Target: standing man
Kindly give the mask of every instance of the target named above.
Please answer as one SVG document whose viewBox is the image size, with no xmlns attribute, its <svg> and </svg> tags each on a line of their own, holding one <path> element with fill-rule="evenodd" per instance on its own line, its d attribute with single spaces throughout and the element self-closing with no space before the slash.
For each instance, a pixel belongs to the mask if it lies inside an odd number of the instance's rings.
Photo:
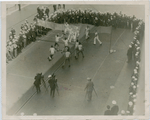
<svg viewBox="0 0 150 120">
<path fill-rule="evenodd" d="M 80 41 L 78 47 L 78 51 L 77 55 L 79 58 L 79 53 L 81 53 L 83 58 L 84 58 L 83 50 L 84 50 L 82 45 Z"/>
<path fill-rule="evenodd" d="M 132 57 L 132 47 L 133 46 L 129 45 L 129 48 L 127 52 L 127 56 L 128 58 L 127 63 L 129 63 L 131 61 Z"/>
<path fill-rule="evenodd" d="M 98 35 L 97 31 L 95 32 L 94 45 L 96 45 L 96 41 L 98 41 L 101 46 L 102 44 L 102 43 L 99 38 Z"/>
<path fill-rule="evenodd" d="M 75 59 L 77 59 L 77 55 L 79 42 L 77 38 L 75 45 Z"/>
<path fill-rule="evenodd" d="M 91 78 L 87 78 L 88 82 L 86 85 L 85 89 L 86 91 L 86 95 L 88 95 L 88 101 L 91 101 L 92 97 L 92 93 L 94 89 L 94 85 L 92 81 L 91 82 Z"/>
<path fill-rule="evenodd" d="M 63 8 L 65 11 L 65 4 L 63 4 Z"/>
<path fill-rule="evenodd" d="M 56 86 L 55 81 L 55 77 L 54 73 L 51 77 L 51 75 L 48 76 L 49 80 L 48 81 L 50 88 L 50 96 L 54 97 Z"/>
<path fill-rule="evenodd" d="M 59 43 L 58 45 L 59 39 L 64 35 L 60 36 L 57 34 L 55 37 L 55 42 L 54 46 L 57 51 L 59 50 Z"/>
<path fill-rule="evenodd" d="M 21 4 L 18 4 L 19 10 L 20 12 L 21 10 Z"/>
<path fill-rule="evenodd" d="M 58 4 L 58 9 L 61 9 L 61 4 Z"/>
<path fill-rule="evenodd" d="M 113 105 L 111 109 L 111 115 L 118 115 L 119 109 L 118 105 L 117 105 L 115 100 L 113 100 L 112 103 Z"/>
<path fill-rule="evenodd" d="M 56 84 L 55 75 L 53 73 L 52 77 L 51 81 L 52 79 L 51 86 L 51 90 L 50 94 L 53 98 L 55 94 Z"/>
<path fill-rule="evenodd" d="M 41 92 L 40 88 L 41 82 L 41 75 L 43 74 L 38 73 L 37 74 L 34 79 L 35 79 L 34 84 L 36 88 L 37 92 L 37 93 Z"/>
<path fill-rule="evenodd" d="M 63 65 L 62 68 L 64 68 L 64 66 L 68 60 L 69 63 L 69 68 L 70 66 L 70 58 L 71 54 L 69 50 L 69 48 L 65 53 L 65 60 Z"/>
<path fill-rule="evenodd" d="M 90 39 L 89 38 L 89 29 L 88 25 L 85 29 L 86 40 Z"/>
<path fill-rule="evenodd" d="M 50 62 L 53 58 L 53 56 L 56 50 L 55 49 L 52 44 L 50 50 L 49 48 L 50 53 L 50 57 L 49 55 L 48 59 Z"/>
<path fill-rule="evenodd" d="M 111 112 L 110 107 L 111 106 L 107 105 L 107 109 L 104 113 L 104 115 L 111 115 Z"/>
<path fill-rule="evenodd" d="M 69 43 L 69 39 L 65 38 L 65 41 L 63 38 L 62 40 L 64 43 L 64 52 L 66 47 L 68 48 L 69 46 L 68 41 Z"/>
<path fill-rule="evenodd" d="M 54 11 L 55 13 L 56 9 L 56 5 L 53 5 Z"/>
</svg>

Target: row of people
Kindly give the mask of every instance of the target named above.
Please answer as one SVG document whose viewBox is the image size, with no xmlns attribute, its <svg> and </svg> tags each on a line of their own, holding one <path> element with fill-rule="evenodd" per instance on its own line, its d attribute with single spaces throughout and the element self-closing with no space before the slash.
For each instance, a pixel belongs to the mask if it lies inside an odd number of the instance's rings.
<svg viewBox="0 0 150 120">
<path fill-rule="evenodd" d="M 139 79 L 139 73 L 140 65 L 141 57 L 140 42 L 139 42 L 141 38 L 142 37 L 140 32 L 141 32 L 140 30 L 142 26 L 142 22 L 139 22 L 137 27 L 136 28 L 135 32 L 134 30 L 134 35 L 135 35 L 133 39 L 134 39 L 129 46 L 129 48 L 127 52 L 128 61 L 126 62 L 130 63 L 133 59 L 134 61 L 135 66 L 133 72 L 133 73 L 131 77 L 131 83 L 129 89 L 129 97 L 128 112 L 129 115 L 133 115 L 134 111 L 134 106 L 136 103 L 137 92 L 137 88 L 139 87 L 138 83 Z"/>
<path fill-rule="evenodd" d="M 89 9 L 85 10 L 80 10 L 82 9 L 76 10 L 73 9 L 69 10 L 61 10 L 54 13 L 50 16 L 49 17 L 49 21 L 57 23 L 66 23 L 64 22 L 73 23 L 83 23 L 90 24 L 98 26 L 112 26 L 116 28 L 116 27 L 123 28 L 129 28 L 135 31 L 135 29 L 138 25 L 139 22 L 142 21 L 144 25 L 144 22 L 142 20 L 138 19 L 134 16 L 131 17 L 121 13 L 121 11 L 119 14 L 115 12 L 115 13 L 112 14 L 108 12 L 104 13 L 100 12 L 96 12 L 92 10 Z"/>
<path fill-rule="evenodd" d="M 16 58 L 21 52 L 23 48 L 24 48 L 32 42 L 35 42 L 36 41 L 36 37 L 39 36 L 46 34 L 49 30 L 49 29 L 43 27 L 37 26 L 35 22 L 34 22 L 30 24 L 29 24 L 27 20 L 26 19 L 24 24 L 21 24 L 21 26 L 20 31 L 18 36 L 17 37 L 16 32 L 14 28 L 11 29 L 9 36 L 9 40 L 7 42 L 6 49 L 7 47 L 6 51 L 7 49 L 6 55 L 7 61 L 6 61 L 7 63 L 14 58 Z"/>
<path fill-rule="evenodd" d="M 135 65 L 132 76 L 131 77 L 131 83 L 129 89 L 129 101 L 128 106 L 126 112 L 125 110 L 121 110 L 120 116 L 121 115 L 133 115 L 134 111 L 134 106 L 136 102 L 137 92 L 137 88 L 139 87 L 138 82 L 139 78 L 140 60 L 140 56 L 141 52 L 140 47 L 140 41 L 139 43 L 140 37 L 139 38 L 140 34 L 140 32 L 139 31 L 142 26 L 141 24 L 143 23 L 139 23 L 134 33 L 135 35 L 133 39 L 134 39 L 129 46 L 129 48 L 127 52 L 127 56 L 128 58 L 127 63 L 130 63 L 133 59 L 135 64 Z M 113 106 L 111 109 L 109 105 L 107 105 L 107 109 L 104 113 L 104 115 L 119 115 L 119 106 L 115 104 L 117 103 L 114 101 L 111 102 L 115 105 L 114 110 L 112 110 Z"/>
</svg>

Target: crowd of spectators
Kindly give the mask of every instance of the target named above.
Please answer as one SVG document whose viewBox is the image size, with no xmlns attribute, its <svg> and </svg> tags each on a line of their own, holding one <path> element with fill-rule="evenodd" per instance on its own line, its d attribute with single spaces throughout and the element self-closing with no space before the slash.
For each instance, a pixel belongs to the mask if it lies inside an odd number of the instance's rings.
<svg viewBox="0 0 150 120">
<path fill-rule="evenodd" d="M 14 28 L 11 28 L 11 30 L 9 34 L 9 40 L 7 40 L 6 47 L 6 61 L 7 63 L 18 56 L 22 51 L 22 49 L 23 49 L 32 42 L 35 42 L 38 35 L 39 36 L 46 34 L 48 31 L 48 29 L 40 27 L 36 25 L 36 22 L 34 22 L 30 24 L 29 24 L 27 19 L 26 18 L 25 23 L 21 24 L 20 31 L 18 36 L 17 37 L 16 32 Z"/>
<path fill-rule="evenodd" d="M 144 33 L 145 32 L 140 30 L 144 28 L 141 27 L 143 27 L 142 22 L 139 22 L 137 28 L 136 26 L 136 30 L 134 32 L 134 36 L 133 40 L 129 46 L 128 52 L 127 53 L 128 57 L 128 61 L 126 62 L 130 63 L 133 59 L 134 64 L 134 68 L 133 73 L 131 77 L 131 83 L 129 89 L 129 98 L 128 111 L 127 111 L 129 115 L 132 115 L 134 112 L 134 108 L 136 103 L 137 93 L 137 88 L 140 86 L 138 85 L 139 77 L 140 66 L 141 58 L 141 42 L 142 42 L 141 40 L 143 36 Z"/>
<path fill-rule="evenodd" d="M 95 25 L 96 26 L 113 26 L 115 28 L 125 28 L 132 29 L 132 31 L 135 31 L 136 26 L 138 26 L 138 23 L 142 21 L 142 24 L 144 24 L 143 20 L 138 19 L 134 16 L 127 16 L 126 14 L 118 13 L 113 13 L 113 14 L 109 12 L 103 13 L 99 11 L 95 11 L 90 9 L 84 10 L 79 9 L 77 10 L 73 9 L 69 10 L 59 9 L 61 10 L 58 10 L 46 17 L 46 18 L 43 16 L 42 20 L 46 20 L 50 22 L 59 23 L 63 23 L 67 22 L 69 24 L 79 23 Z M 38 16 L 34 17 L 37 18 L 37 17 Z"/>
</svg>

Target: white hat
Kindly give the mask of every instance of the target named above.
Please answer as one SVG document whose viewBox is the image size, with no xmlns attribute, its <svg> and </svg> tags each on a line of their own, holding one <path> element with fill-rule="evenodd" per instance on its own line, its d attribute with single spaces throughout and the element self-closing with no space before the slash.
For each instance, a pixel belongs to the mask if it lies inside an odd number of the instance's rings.
<svg viewBox="0 0 150 120">
<path fill-rule="evenodd" d="M 137 78 L 135 78 L 135 81 L 137 81 Z"/>
<path fill-rule="evenodd" d="M 134 85 L 133 81 L 131 84 L 132 85 Z"/>
<path fill-rule="evenodd" d="M 47 77 L 50 78 L 52 76 L 50 75 Z"/>
<path fill-rule="evenodd" d="M 132 76 L 133 80 L 135 77 L 136 76 Z"/>
<path fill-rule="evenodd" d="M 134 93 L 130 92 L 130 96 L 131 95 Z"/>
<path fill-rule="evenodd" d="M 92 79 L 88 77 L 87 79 L 88 81 Z"/>
<path fill-rule="evenodd" d="M 136 86 L 133 86 L 133 88 L 136 88 Z"/>
<path fill-rule="evenodd" d="M 133 46 L 129 45 L 129 49 L 130 48 Z"/>
<path fill-rule="evenodd" d="M 134 104 L 130 101 L 129 104 L 131 106 Z"/>
<path fill-rule="evenodd" d="M 115 99 L 114 101 L 113 99 L 112 104 L 114 104 L 115 106 L 116 102 Z"/>
<path fill-rule="evenodd" d="M 133 96 L 134 97 L 136 97 L 135 93 Z"/>
</svg>

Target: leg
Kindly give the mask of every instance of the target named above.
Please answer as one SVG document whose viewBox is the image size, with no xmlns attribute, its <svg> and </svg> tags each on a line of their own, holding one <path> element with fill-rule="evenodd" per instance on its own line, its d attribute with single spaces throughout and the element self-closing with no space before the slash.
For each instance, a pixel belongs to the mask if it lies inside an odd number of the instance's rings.
<svg viewBox="0 0 150 120">
<path fill-rule="evenodd" d="M 82 50 L 81 52 L 83 59 L 84 57 L 83 51 Z"/>
<path fill-rule="evenodd" d="M 77 57 L 77 51 L 75 47 L 75 60 Z"/>
<path fill-rule="evenodd" d="M 94 38 L 94 46 L 96 43 L 96 38 Z"/>
<path fill-rule="evenodd" d="M 52 96 L 52 89 L 50 89 L 50 96 Z"/>
<path fill-rule="evenodd" d="M 55 95 L 55 88 L 53 91 L 53 98 Z"/>
<path fill-rule="evenodd" d="M 38 86 L 34 86 L 36 87 L 37 95 L 39 93 L 38 90 Z"/>
<path fill-rule="evenodd" d="M 79 56 L 80 50 L 79 52 L 78 50 L 77 55 L 77 59 Z"/>
<path fill-rule="evenodd" d="M 101 46 L 102 44 L 102 43 L 98 38 L 97 41 L 98 41 Z"/>
<path fill-rule="evenodd" d="M 68 58 L 69 66 L 70 68 L 70 58 Z"/>
<path fill-rule="evenodd" d="M 89 99 L 91 102 L 92 96 L 92 91 L 89 91 Z"/>
<path fill-rule="evenodd" d="M 64 66 L 66 63 L 66 57 L 65 59 L 62 67 L 64 67 Z"/>
</svg>

